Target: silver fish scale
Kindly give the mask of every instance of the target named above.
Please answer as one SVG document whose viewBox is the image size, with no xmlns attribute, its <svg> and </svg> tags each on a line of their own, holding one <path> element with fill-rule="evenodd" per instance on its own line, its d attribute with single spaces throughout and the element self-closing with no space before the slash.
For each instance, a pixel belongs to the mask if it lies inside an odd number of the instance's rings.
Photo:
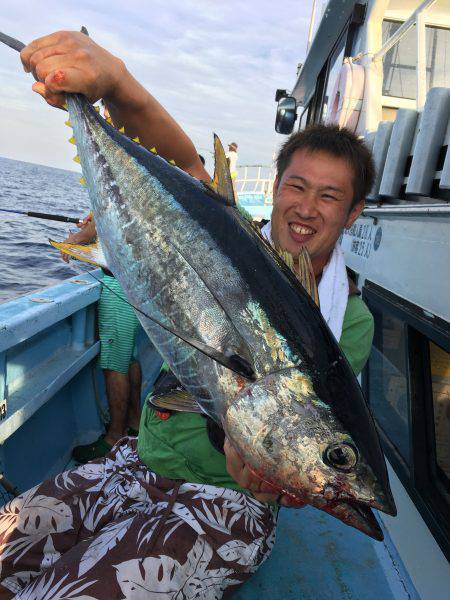
<svg viewBox="0 0 450 600">
<path fill-rule="evenodd" d="M 299 361 L 298 357 L 292 356 L 287 344 L 272 327 L 258 304 L 254 302 L 247 285 L 206 230 L 198 225 L 160 182 L 113 140 L 88 113 L 81 117 L 81 123 L 73 122 L 74 128 L 85 127 L 85 135 L 74 136 L 87 146 L 80 153 L 84 170 L 96 183 L 95 194 L 91 193 L 97 227 L 108 264 L 127 293 L 131 303 L 158 320 L 227 354 L 238 354 L 249 362 L 258 377 L 293 365 L 293 360 Z M 211 395 L 218 413 L 223 413 L 231 399 L 242 389 L 242 381 L 236 375 L 139 314 L 141 322 L 162 355 L 188 390 L 208 405 L 211 413 Z M 205 194 L 205 201 L 215 202 Z"/>
</svg>

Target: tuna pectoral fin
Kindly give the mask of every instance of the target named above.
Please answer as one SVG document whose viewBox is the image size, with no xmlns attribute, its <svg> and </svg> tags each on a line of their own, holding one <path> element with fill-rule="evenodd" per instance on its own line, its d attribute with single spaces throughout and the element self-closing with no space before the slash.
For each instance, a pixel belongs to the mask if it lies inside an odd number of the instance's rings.
<svg viewBox="0 0 450 600">
<path fill-rule="evenodd" d="M 107 269 L 108 267 L 101 246 L 97 243 L 86 245 L 81 245 L 59 242 L 49 239 L 49 243 L 55 248 L 77 260 Z"/>
<path fill-rule="evenodd" d="M 211 184 L 215 192 L 221 196 L 229 206 L 236 206 L 236 199 L 228 162 L 227 158 L 226 158 L 224 149 L 218 136 L 214 133 L 215 170 L 213 180 Z"/>
<path fill-rule="evenodd" d="M 192 394 L 184 390 L 173 390 L 172 392 L 157 394 L 149 398 L 149 401 L 155 408 L 183 412 L 190 412 L 201 413 L 203 412 Z"/>
</svg>

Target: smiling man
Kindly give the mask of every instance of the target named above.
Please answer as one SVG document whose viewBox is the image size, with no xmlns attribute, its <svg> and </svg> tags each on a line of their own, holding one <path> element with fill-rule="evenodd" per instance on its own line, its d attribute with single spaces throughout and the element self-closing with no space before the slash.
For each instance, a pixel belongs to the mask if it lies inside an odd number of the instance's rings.
<svg viewBox="0 0 450 600">
<path fill-rule="evenodd" d="M 331 255 L 344 228 L 349 228 L 360 214 L 364 206 L 364 199 L 373 178 L 373 166 L 369 152 L 363 144 L 351 133 L 333 126 L 315 126 L 293 136 L 284 144 L 277 158 L 277 175 L 274 186 L 274 205 L 271 222 L 272 239 L 275 244 L 294 255 L 298 255 L 300 246 L 304 246 L 308 249 L 316 276 L 320 276 Z"/>
<path fill-rule="evenodd" d="M 40 600 L 50 588 L 52 593 L 98 599 L 155 597 L 210 598 L 228 597 L 267 559 L 274 542 L 277 510 L 274 504 L 293 506 L 287 497 L 277 494 L 249 471 L 219 428 L 197 413 L 158 411 L 147 401 L 142 414 L 137 446 L 135 440 L 122 438 L 108 456 L 48 480 L 16 499 L 0 511 L 1 598 L 19 597 Z M 349 132 L 335 127 L 316 126 L 290 137 L 278 153 L 272 221 L 263 226 L 262 235 L 275 246 L 297 256 L 302 245 L 308 249 L 319 288 L 321 311 L 356 374 L 360 372 L 369 355 L 373 333 L 373 319 L 348 278 L 338 239 L 344 227 L 350 227 L 362 209 L 374 175 L 372 157 L 361 141 Z M 138 136 L 146 148 L 157 147 L 160 154 L 201 180 L 211 181 L 190 139 L 164 109 L 130 74 L 123 63 L 81 33 L 59 32 L 33 41 L 20 54 L 26 71 L 33 73 L 37 81 L 32 88 L 54 106 L 63 107 L 65 92 L 82 93 L 92 101 L 104 98 L 116 124 L 125 126 L 128 136 Z M 160 393 L 176 389 L 178 383 L 163 373 L 158 384 Z"/>
</svg>

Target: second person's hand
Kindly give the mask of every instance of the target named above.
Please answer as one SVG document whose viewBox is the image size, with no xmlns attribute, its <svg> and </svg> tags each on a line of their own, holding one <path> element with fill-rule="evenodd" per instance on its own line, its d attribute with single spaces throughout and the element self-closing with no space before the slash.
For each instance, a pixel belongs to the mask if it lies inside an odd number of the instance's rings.
<svg viewBox="0 0 450 600">
<path fill-rule="evenodd" d="M 287 495 L 274 491 L 273 487 L 256 476 L 247 466 L 227 438 L 225 438 L 224 449 L 226 460 L 227 471 L 236 482 L 244 489 L 248 489 L 257 500 L 261 502 L 276 502 L 282 506 L 296 508 L 302 508 L 306 503 L 299 500 L 294 500 Z"/>
</svg>

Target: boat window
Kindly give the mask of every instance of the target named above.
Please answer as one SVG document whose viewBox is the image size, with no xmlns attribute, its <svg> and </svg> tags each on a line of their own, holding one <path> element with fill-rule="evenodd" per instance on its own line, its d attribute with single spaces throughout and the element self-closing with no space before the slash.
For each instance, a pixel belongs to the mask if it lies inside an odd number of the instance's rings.
<svg viewBox="0 0 450 600">
<path fill-rule="evenodd" d="M 362 289 L 363 297 L 374 317 L 375 327 L 373 347 L 367 364 L 362 375 L 362 387 L 373 412 L 386 456 L 430 530 L 446 556 L 450 561 L 450 323 L 367 280 Z"/>
<path fill-rule="evenodd" d="M 416 70 L 417 50 L 416 33 L 415 28 L 411 28 L 386 54 L 383 59 L 383 95 L 403 98 L 416 99 Z M 384 44 L 399 28 L 403 22 L 384 20 L 382 26 L 382 43 Z"/>
<path fill-rule="evenodd" d="M 340 71 L 342 66 L 345 52 L 346 36 L 342 36 L 331 56 L 328 65 L 328 73 L 322 108 L 321 121 L 325 121 L 329 110 L 329 107 L 333 100 L 333 95 L 339 76 Z"/>
<path fill-rule="evenodd" d="M 301 109 L 302 111 L 299 121 L 299 124 L 298 131 L 300 131 L 304 130 L 308 123 L 308 120 L 309 106 Z"/>
<path fill-rule="evenodd" d="M 409 464 L 409 409 L 407 383 L 407 366 L 405 333 L 402 321 L 388 314 L 384 314 L 376 310 L 372 310 L 375 322 L 375 335 L 368 367 L 369 395 L 372 408 L 382 429 L 389 438 L 404 461 Z"/>
<path fill-rule="evenodd" d="M 430 373 L 432 388 L 433 407 L 436 451 L 436 463 L 438 476 L 447 488 L 450 483 L 450 354 L 432 342 L 429 342 L 430 366 Z"/>
<path fill-rule="evenodd" d="M 415 28 L 411 28 L 386 54 L 383 59 L 383 95 L 387 96 L 410 99 L 416 99 L 417 91 L 416 87 L 417 37 Z M 426 25 L 426 62 L 427 92 L 430 88 L 439 86 L 450 87 L 450 29 Z M 383 45 L 398 29 L 403 23 L 399 21 L 384 20 L 382 27 L 382 41 Z"/>
<path fill-rule="evenodd" d="M 427 67 L 427 92 L 430 88 L 439 86 L 446 87 L 450 87 L 450 29 L 426 26 L 426 45 Z"/>
</svg>

